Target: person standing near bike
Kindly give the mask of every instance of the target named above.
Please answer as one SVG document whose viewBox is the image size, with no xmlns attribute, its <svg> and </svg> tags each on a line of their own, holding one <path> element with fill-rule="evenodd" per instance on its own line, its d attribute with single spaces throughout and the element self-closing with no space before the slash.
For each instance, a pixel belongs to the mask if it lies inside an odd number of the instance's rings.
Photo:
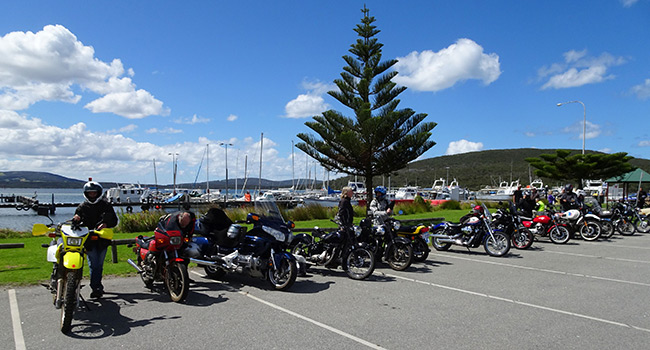
<svg viewBox="0 0 650 350">
<path fill-rule="evenodd" d="M 83 186 L 83 193 L 85 201 L 78 206 L 72 219 L 72 222 L 86 227 L 91 230 L 98 230 L 115 227 L 118 223 L 118 219 L 112 206 L 108 201 L 102 198 L 103 190 L 102 186 L 98 183 L 91 179 Z M 100 298 L 104 293 L 102 282 L 103 266 L 108 246 L 112 243 L 110 240 L 102 239 L 96 235 L 92 235 L 86 242 L 85 246 L 88 262 L 90 276 L 91 298 Z"/>
<path fill-rule="evenodd" d="M 341 225 L 345 227 L 352 227 L 353 223 L 354 211 L 351 204 L 351 198 L 354 194 L 353 188 L 347 186 L 342 188 L 341 193 L 341 199 L 338 205 L 338 211 L 337 216 L 340 221 Z"/>
</svg>

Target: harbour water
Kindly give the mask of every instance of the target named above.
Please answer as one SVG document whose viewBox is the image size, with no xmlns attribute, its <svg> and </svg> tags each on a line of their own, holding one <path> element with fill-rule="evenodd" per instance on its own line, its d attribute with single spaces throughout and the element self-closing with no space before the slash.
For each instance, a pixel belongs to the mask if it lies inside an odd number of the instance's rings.
<svg viewBox="0 0 650 350">
<path fill-rule="evenodd" d="M 81 189 L 51 189 L 45 188 L 41 189 L 25 188 L 0 188 L 0 195 L 9 196 L 14 195 L 18 196 L 33 197 L 43 204 L 48 204 L 52 202 L 52 195 L 54 195 L 54 203 L 81 203 L 84 199 Z M 50 222 L 46 217 L 37 215 L 36 211 L 32 209 L 24 210 L 18 210 L 14 208 L 0 208 L 0 228 L 6 228 L 18 231 L 30 231 L 34 223 L 42 223 L 49 224 Z M 76 208 L 72 207 L 57 207 L 54 214 L 50 216 L 56 222 L 62 222 L 71 219 Z M 116 211 L 121 210 L 116 207 Z"/>
</svg>

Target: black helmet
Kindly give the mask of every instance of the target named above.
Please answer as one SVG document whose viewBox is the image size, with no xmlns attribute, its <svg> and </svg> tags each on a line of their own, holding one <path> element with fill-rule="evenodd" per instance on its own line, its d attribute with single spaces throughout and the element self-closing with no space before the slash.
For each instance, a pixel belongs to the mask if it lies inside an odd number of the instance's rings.
<svg viewBox="0 0 650 350">
<path fill-rule="evenodd" d="M 565 186 L 565 190 L 566 192 L 570 192 L 574 189 L 573 188 L 572 184 L 566 184 Z"/>
<path fill-rule="evenodd" d="M 94 181 L 89 181 L 84 185 L 83 190 L 83 194 L 87 202 L 91 204 L 95 204 L 100 201 L 103 193 L 103 189 L 101 185 L 98 183 Z M 98 194 L 95 196 L 89 197 L 89 192 L 94 192 Z"/>
</svg>

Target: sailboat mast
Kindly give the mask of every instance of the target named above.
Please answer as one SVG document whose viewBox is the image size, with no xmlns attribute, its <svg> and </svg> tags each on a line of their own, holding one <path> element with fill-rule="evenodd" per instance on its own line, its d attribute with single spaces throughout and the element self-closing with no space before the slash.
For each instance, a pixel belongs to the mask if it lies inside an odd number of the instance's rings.
<svg viewBox="0 0 650 350">
<path fill-rule="evenodd" d="M 210 198 L 209 196 L 210 192 L 209 185 L 209 144 L 207 144 L 206 147 L 206 192 L 208 195 L 208 202 Z"/>
<path fill-rule="evenodd" d="M 261 191 L 261 187 L 262 171 L 262 163 L 263 145 L 263 133 L 261 133 L 260 148 L 260 155 L 259 174 L 258 191 L 258 195 Z"/>
</svg>

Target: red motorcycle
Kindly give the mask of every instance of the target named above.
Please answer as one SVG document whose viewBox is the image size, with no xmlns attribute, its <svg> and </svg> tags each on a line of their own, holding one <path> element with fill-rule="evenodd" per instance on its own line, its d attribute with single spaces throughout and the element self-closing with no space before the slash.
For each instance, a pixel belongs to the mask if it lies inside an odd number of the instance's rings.
<svg viewBox="0 0 650 350">
<path fill-rule="evenodd" d="M 187 297 L 189 290 L 188 259 L 182 257 L 177 253 L 183 244 L 190 241 L 191 237 L 183 235 L 182 230 L 162 230 L 157 228 L 154 233 L 154 237 L 149 237 L 137 236 L 135 244 L 134 251 L 137 257 L 137 264 L 130 259 L 126 261 L 137 270 L 147 288 L 152 289 L 155 282 L 164 282 L 172 301 L 177 302 L 183 302 Z M 169 216 L 165 219 L 169 220 Z"/>
<path fill-rule="evenodd" d="M 558 221 L 562 213 L 552 211 L 548 211 L 531 219 L 531 218 L 520 217 L 523 225 L 532 233 L 535 235 L 544 237 L 548 236 L 551 241 L 556 244 L 564 244 L 568 242 L 570 238 L 571 232 L 567 225 Z"/>
</svg>

